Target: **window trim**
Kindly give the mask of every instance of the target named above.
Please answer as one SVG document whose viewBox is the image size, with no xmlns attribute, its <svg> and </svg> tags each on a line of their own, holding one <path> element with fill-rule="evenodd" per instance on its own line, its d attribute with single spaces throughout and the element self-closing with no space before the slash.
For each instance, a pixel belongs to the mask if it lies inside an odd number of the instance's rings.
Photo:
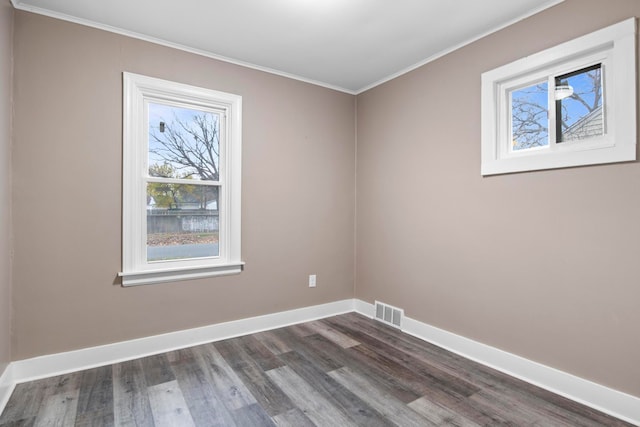
<svg viewBox="0 0 640 427">
<path fill-rule="evenodd" d="M 481 175 L 489 175 L 636 160 L 637 133 L 636 128 L 636 18 L 630 18 L 624 21 L 486 72 L 481 75 Z M 577 143 L 548 144 L 554 149 L 528 150 L 522 153 L 514 153 L 509 150 L 509 136 L 510 117 L 508 93 L 510 89 L 528 81 L 533 82 L 582 68 L 596 63 L 602 63 L 604 87 L 605 135 Z M 552 133 L 550 124 L 549 138 Z"/>
<path fill-rule="evenodd" d="M 241 273 L 244 264 L 241 260 L 241 184 L 242 96 L 125 72 L 123 78 L 123 227 L 122 233 L 123 245 L 121 278 L 123 286 L 158 283 Z M 145 114 L 148 102 L 173 103 L 191 108 L 224 110 L 226 137 L 220 139 L 219 214 L 219 257 L 147 262 L 146 254 L 146 182 L 148 175 L 146 159 L 148 155 L 148 120 Z"/>
</svg>

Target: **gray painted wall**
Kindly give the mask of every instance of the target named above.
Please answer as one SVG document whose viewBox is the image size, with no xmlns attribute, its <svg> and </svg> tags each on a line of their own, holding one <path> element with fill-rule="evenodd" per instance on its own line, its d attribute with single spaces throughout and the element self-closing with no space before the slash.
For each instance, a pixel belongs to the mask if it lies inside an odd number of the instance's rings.
<svg viewBox="0 0 640 427">
<path fill-rule="evenodd" d="M 87 27 L 20 11 L 15 18 L 15 114 L 13 167 L 14 189 L 14 360 L 131 339 L 340 300 L 353 297 L 355 134 L 355 97 L 335 91 Z M 242 254 L 247 266 L 242 274 L 158 285 L 122 288 L 116 276 L 121 269 L 122 71 L 141 74 L 241 95 L 243 99 L 243 143 Z M 310 289 L 307 285 L 309 274 L 318 274 L 318 288 Z M 41 221 L 42 208 L 46 208 L 49 221 Z"/>
<path fill-rule="evenodd" d="M 640 323 L 640 164 L 636 162 L 485 177 L 480 176 L 480 77 L 483 72 L 633 16 L 640 16 L 640 3 L 636 0 L 569 0 L 467 46 L 403 76 L 358 96 L 356 297 L 372 302 L 376 299 L 405 309 L 409 317 L 640 397 L 640 341 L 637 330 Z"/>
<path fill-rule="evenodd" d="M 11 359 L 11 118 L 12 78 L 12 45 L 13 23 L 13 9 L 8 0 L 0 0 L 0 7 L 0 374 L 1 376 Z"/>
</svg>

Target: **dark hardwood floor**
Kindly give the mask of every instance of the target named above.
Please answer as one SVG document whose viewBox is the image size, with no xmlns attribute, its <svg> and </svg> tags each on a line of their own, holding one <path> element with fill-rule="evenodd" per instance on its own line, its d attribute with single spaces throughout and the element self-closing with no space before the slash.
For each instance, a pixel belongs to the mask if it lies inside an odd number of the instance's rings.
<svg viewBox="0 0 640 427">
<path fill-rule="evenodd" d="M 18 385 L 0 418 L 0 427 L 23 426 L 338 426 L 627 426 L 632 425 L 468 360 L 357 314 L 346 314 L 322 320 L 241 337 Z"/>
</svg>

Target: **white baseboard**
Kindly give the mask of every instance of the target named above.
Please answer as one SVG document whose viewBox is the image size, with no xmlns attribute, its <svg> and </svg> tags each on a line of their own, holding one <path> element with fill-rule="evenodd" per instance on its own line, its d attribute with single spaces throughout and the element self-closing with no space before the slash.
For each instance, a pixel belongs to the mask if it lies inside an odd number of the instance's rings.
<svg viewBox="0 0 640 427">
<path fill-rule="evenodd" d="M 330 303 L 281 312 L 122 342 L 33 358 L 12 362 L 0 376 L 0 414 L 4 408 L 15 385 L 23 382 L 106 365 L 206 343 L 355 311 L 370 318 L 374 318 L 374 305 L 361 300 L 349 299 Z M 429 325 L 405 316 L 402 328 L 404 332 L 470 359 L 621 419 L 640 426 L 640 398 L 626 394 L 521 357 Z"/>
<path fill-rule="evenodd" d="M 18 383 L 111 364 L 188 347 L 281 327 L 354 311 L 352 299 L 340 301 L 238 320 L 122 342 L 15 361 L 10 364 L 13 382 Z"/>
<path fill-rule="evenodd" d="M 406 333 L 497 370 L 575 401 L 636 425 L 640 425 L 640 398 L 612 389 L 504 351 L 443 330 L 405 316 L 402 331 Z M 373 304 L 356 299 L 353 305 L 357 312 L 371 318 L 375 315 Z"/>
<path fill-rule="evenodd" d="M 374 305 L 358 299 L 354 299 L 354 311 L 365 316 L 370 318 L 374 318 L 375 314 L 375 309 Z"/>
<path fill-rule="evenodd" d="M 1 414 L 9 399 L 12 393 L 15 386 L 15 382 L 12 375 L 12 364 L 9 364 L 5 369 L 0 375 L 0 414 Z"/>
</svg>

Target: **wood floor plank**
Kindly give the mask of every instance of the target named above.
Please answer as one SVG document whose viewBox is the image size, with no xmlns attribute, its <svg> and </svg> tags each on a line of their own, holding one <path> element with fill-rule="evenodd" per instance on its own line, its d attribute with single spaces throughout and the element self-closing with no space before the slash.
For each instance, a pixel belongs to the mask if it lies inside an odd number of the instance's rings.
<svg viewBox="0 0 640 427">
<path fill-rule="evenodd" d="M 426 381 L 430 387 L 436 387 L 448 390 L 463 396 L 470 396 L 480 390 L 479 387 L 462 378 L 457 375 L 452 375 L 428 363 L 424 363 L 420 358 L 416 358 L 406 353 L 378 338 L 361 332 L 337 323 L 331 323 L 331 318 L 326 321 L 334 325 L 339 330 L 344 331 L 351 336 L 368 346 L 368 350 L 364 348 L 359 350 L 370 357 L 369 358 L 374 359 L 378 356 L 382 356 L 403 366 L 410 366 L 413 373 L 418 375 Z"/>
<path fill-rule="evenodd" d="M 240 427 L 268 427 L 275 426 L 274 422 L 259 404 L 255 403 L 248 406 L 245 406 L 234 411 L 234 420 L 236 425 Z"/>
<path fill-rule="evenodd" d="M 409 408 L 405 404 L 394 397 L 382 392 L 371 382 L 365 378 L 355 373 L 348 368 L 346 367 L 328 373 L 338 382 L 365 401 L 366 403 L 384 416 L 401 426 L 436 426 L 436 425 Z"/>
<path fill-rule="evenodd" d="M 0 423 L 0 427 L 33 427 L 35 422 L 35 417 L 31 417 L 31 418 L 12 421 L 11 421 L 4 423 Z"/>
<path fill-rule="evenodd" d="M 355 329 L 361 333 L 365 333 L 410 356 L 425 364 L 457 377 L 480 388 L 498 391 L 500 396 L 519 396 L 520 405 L 534 405 L 538 408 L 546 406 L 549 417 L 556 417 L 560 420 L 566 417 L 576 425 L 580 425 L 585 422 L 584 417 L 591 413 L 593 420 L 597 420 L 595 425 L 617 425 L 621 422 L 601 413 L 554 394 L 485 366 L 462 357 L 414 337 L 402 333 L 395 329 L 357 314 L 352 313 L 332 318 L 325 320 Z M 471 402 L 460 402 L 450 408 L 480 422 L 507 423 L 500 417 L 484 413 L 484 409 Z M 570 415 L 572 405 L 578 407 L 576 416 Z M 545 399 L 552 399 L 554 403 L 545 403 Z M 436 401 L 442 402 L 432 395 Z M 558 424 L 563 425 L 559 420 Z"/>
<path fill-rule="evenodd" d="M 196 359 L 193 349 L 183 349 L 169 353 L 167 358 L 171 363 L 174 374 L 189 408 L 194 423 L 199 426 L 203 425 L 210 426 L 235 426 L 233 416 L 218 397 L 214 388 L 210 381 L 210 377 L 206 370 Z"/>
<path fill-rule="evenodd" d="M 469 363 L 473 364 L 475 363 L 456 354 L 445 350 L 432 344 L 407 334 L 402 333 L 397 329 L 355 313 L 349 313 L 341 316 L 335 316 L 325 319 L 327 322 L 334 322 L 359 332 L 364 333 L 406 353 L 433 365 L 454 375 L 465 375 L 469 373 L 459 369 Z"/>
<path fill-rule="evenodd" d="M 64 427 L 74 425 L 76 416 L 78 402 L 79 388 L 50 396 L 43 401 L 43 406 L 36 418 L 34 423 L 34 427 Z"/>
<path fill-rule="evenodd" d="M 308 327 L 306 323 L 304 323 L 300 324 L 292 325 L 286 328 L 282 328 L 282 329 L 286 329 L 298 337 L 303 338 L 307 336 L 315 334 L 316 332 L 309 328 Z"/>
<path fill-rule="evenodd" d="M 30 382 L 17 384 L 3 412 L 0 416 L 0 426 L 9 425 L 10 422 L 18 422 L 21 420 L 34 419 L 38 413 L 45 395 L 47 380 L 37 380 Z"/>
<path fill-rule="evenodd" d="M 258 364 L 262 370 L 266 371 L 283 366 L 283 362 L 275 355 L 281 353 L 275 353 L 274 349 L 279 352 L 283 347 L 266 345 L 265 342 L 263 333 L 255 335 L 240 337 L 238 341 L 240 345 L 244 348 L 248 356 Z M 270 337 L 266 342 L 272 342 Z M 280 340 L 274 336 L 274 340 Z M 284 348 L 288 348 L 284 344 L 283 342 Z"/>
<path fill-rule="evenodd" d="M 159 354 L 142 358 L 141 361 L 147 387 L 175 380 L 175 377 L 171 369 L 171 366 L 167 358 L 167 354 Z"/>
<path fill-rule="evenodd" d="M 348 316 L 349 320 L 358 323 L 358 328 L 354 328 L 349 333 L 371 346 L 375 346 L 376 350 L 396 361 L 410 366 L 411 370 L 425 379 L 425 385 L 430 385 L 425 391 L 426 397 L 438 404 L 462 415 L 480 424 L 506 425 L 510 422 L 501 414 L 497 414 L 486 411 L 482 404 L 458 397 L 463 396 L 470 396 L 478 391 L 483 387 L 494 387 L 498 384 L 495 380 L 485 382 L 480 376 L 474 380 L 474 372 L 478 367 L 486 368 L 476 363 L 419 340 L 419 343 L 411 341 L 416 339 L 385 325 L 376 325 L 377 322 L 356 315 Z M 349 328 L 346 318 L 339 317 L 326 320 L 338 329 Z M 452 369 L 433 360 L 446 359 L 457 367 Z M 415 351 L 414 345 L 419 345 L 422 350 L 428 347 L 429 356 L 425 356 L 424 351 Z M 404 345 L 397 337 L 408 340 Z"/>
<path fill-rule="evenodd" d="M 284 427 L 315 427 L 315 425 L 299 408 L 294 408 L 284 413 L 276 415 L 272 418 L 277 426 Z"/>
<path fill-rule="evenodd" d="M 444 425 L 448 426 L 463 427 L 480 427 L 480 425 L 444 407 L 437 405 L 425 397 L 423 397 L 407 404 L 409 407 L 425 418 L 431 423 L 440 426 Z"/>
<path fill-rule="evenodd" d="M 295 351 L 293 351 L 280 356 L 286 363 L 298 376 L 309 384 L 313 384 L 314 389 L 324 396 L 336 410 L 343 412 L 346 416 L 358 425 L 375 426 L 391 426 L 395 425 L 388 420 L 357 396 L 341 385 L 325 372 L 319 369 L 310 361 Z"/>
<path fill-rule="evenodd" d="M 451 375 L 456 376 L 480 388 L 495 391 L 497 398 L 517 397 L 520 405 L 532 405 L 539 409 L 544 408 L 549 417 L 568 420 L 575 425 L 592 425 L 622 426 L 628 424 L 600 412 L 558 395 L 552 393 L 486 366 L 479 364 L 412 336 L 399 332 L 398 330 L 355 313 L 333 317 L 326 320 L 350 327 L 379 339 L 404 353 Z"/>
<path fill-rule="evenodd" d="M 114 423 L 118 426 L 154 426 L 147 390 L 147 386 L 142 368 L 142 364 L 140 360 L 133 360 L 113 365 L 113 389 Z"/>
<path fill-rule="evenodd" d="M 349 313 L 316 321 L 189 348 L 104 367 L 67 374 L 17 385 L 0 417 L 0 427 L 31 427 L 35 425 L 118 426 L 192 425 L 201 426 L 315 426 L 334 425 L 391 426 L 433 425 L 468 427 L 486 426 L 567 427 L 630 427 L 628 423 L 477 363 L 359 314 Z"/>
<path fill-rule="evenodd" d="M 255 399 L 242 381 L 212 344 L 208 344 L 192 348 L 197 361 L 205 370 L 208 377 L 208 381 L 214 389 L 217 395 L 228 410 L 232 411 L 256 403 Z"/>
<path fill-rule="evenodd" d="M 353 348 L 344 349 L 331 342 L 324 337 L 319 335 L 315 335 L 305 338 L 306 345 L 316 353 L 325 357 L 330 358 L 338 362 L 339 367 L 347 367 L 351 370 L 368 376 L 377 388 L 405 403 L 411 402 L 422 396 L 422 392 L 414 389 L 411 385 L 404 382 L 390 370 L 388 366 L 379 365 L 375 363 L 364 363 L 353 356 Z M 335 368 L 332 372 L 340 368 Z"/>
<path fill-rule="evenodd" d="M 319 393 L 316 389 L 301 378 L 288 366 L 284 366 L 267 372 L 267 374 L 278 386 L 312 422 L 319 426 L 356 426 L 357 424 L 344 415 L 341 411 L 339 411 Z"/>
<path fill-rule="evenodd" d="M 495 400 L 488 394 L 483 391 L 481 391 L 470 398 L 477 406 L 483 408 L 484 411 L 498 414 L 507 421 L 516 425 L 521 425 L 532 424 L 541 420 L 539 412 L 533 407 L 526 405 L 515 405 L 511 402 L 505 399 Z M 560 420 L 556 420 L 556 427 L 569 427 L 573 425 L 565 423 Z"/>
<path fill-rule="evenodd" d="M 87 412 L 82 414 L 78 414 L 76 417 L 74 427 L 111 427 L 115 426 L 114 417 L 113 412 L 106 414 L 99 412 L 94 413 L 92 412 Z"/>
<path fill-rule="evenodd" d="M 177 381 L 174 380 L 169 382 L 148 387 L 148 393 L 154 422 L 156 427 L 173 427 L 177 426 L 186 427 L 196 427 L 188 408 Z"/>
<path fill-rule="evenodd" d="M 427 399 L 480 425 L 488 425 L 493 426 L 510 425 L 509 421 L 500 414 L 485 410 L 484 406 L 467 398 L 472 393 L 481 389 L 467 379 L 455 375 L 418 357 L 407 347 L 401 353 L 396 353 L 395 347 L 389 344 L 389 341 L 401 345 L 393 338 L 406 335 L 393 328 L 383 325 L 375 325 L 376 322 L 366 318 L 364 326 L 361 319 L 356 319 L 349 315 L 351 321 L 359 324 L 351 330 L 347 325 L 345 318 L 340 317 L 325 319 L 340 330 L 343 328 L 369 345 L 379 350 L 386 357 L 391 357 L 398 362 L 411 367 L 411 371 L 415 370 L 414 379 L 407 378 L 405 372 L 400 382 L 415 385 L 415 381 L 421 378 L 425 387 L 420 392 Z M 361 350 L 367 346 L 359 346 L 353 350 Z M 436 347 L 438 353 L 445 350 Z M 464 381 L 456 386 L 458 380 Z M 437 359 L 437 352 L 432 356 Z M 369 335 L 368 339 L 362 334 Z"/>
<path fill-rule="evenodd" d="M 12 396 L 0 417 L 0 424 L 7 424 L 11 422 L 18 424 L 24 423 L 28 423 L 31 418 L 33 421 L 42 409 L 46 401 L 49 397 L 75 391 L 79 386 L 79 374 L 75 373 L 71 373 L 17 385 L 14 390 Z"/>
<path fill-rule="evenodd" d="M 309 335 L 302 338 L 298 337 L 287 328 L 275 330 L 274 333 L 288 344 L 288 346 L 303 356 L 308 360 L 312 361 L 317 368 L 325 372 L 328 372 L 344 366 L 339 360 L 330 353 L 317 351 L 311 344 L 317 341 L 317 346 L 323 346 L 328 345 L 333 349 L 338 347 L 334 344 L 318 334 Z"/>
<path fill-rule="evenodd" d="M 295 407 L 287 395 L 280 390 L 253 359 L 248 355 L 237 341 L 231 340 L 224 340 L 214 344 L 214 346 L 246 386 L 257 401 L 265 410 L 271 416 L 289 411 Z"/>
<path fill-rule="evenodd" d="M 253 335 L 255 339 L 259 341 L 275 355 L 286 353 L 292 350 L 281 338 L 272 331 L 265 331 Z"/>
<path fill-rule="evenodd" d="M 403 363 L 388 357 L 385 353 L 380 353 L 366 345 L 360 345 L 349 350 L 349 355 L 357 362 L 359 366 L 366 366 L 368 370 L 374 371 L 376 378 L 389 378 L 409 389 L 419 396 L 427 396 L 441 403 L 464 400 L 471 394 L 467 388 L 463 389 L 463 394 L 452 385 L 429 375 L 425 375 L 420 368 L 420 366 L 414 365 L 409 362 Z M 399 394 L 399 399 L 406 403 L 413 400 L 406 400 Z M 392 384 L 391 380 L 387 381 Z"/>
<path fill-rule="evenodd" d="M 563 409 L 544 400 L 533 394 L 512 389 L 508 392 L 486 389 L 471 398 L 475 401 L 482 402 L 487 406 L 490 406 L 493 411 L 510 411 L 510 408 L 519 408 L 527 413 L 527 419 L 539 419 L 538 424 L 544 424 L 546 420 L 559 427 L 565 426 L 578 427 L 596 427 L 604 425 L 611 426 L 621 425 L 615 420 L 606 418 L 599 416 L 595 419 L 591 416 L 590 411 L 583 413 L 576 411 Z"/>
<path fill-rule="evenodd" d="M 85 426 L 96 425 L 92 420 L 101 420 L 99 425 L 107 427 L 114 425 L 113 396 L 113 377 L 112 366 L 106 366 L 87 370 L 81 372 L 79 395 L 76 424 Z"/>
<path fill-rule="evenodd" d="M 373 375 L 373 381 L 378 381 L 382 378 L 390 378 L 436 404 L 447 409 L 452 412 L 456 412 L 479 424 L 498 424 L 506 422 L 502 418 L 489 416 L 483 412 L 479 405 L 468 399 L 471 390 L 479 390 L 475 388 L 469 389 L 463 386 L 461 394 L 459 388 L 442 381 L 440 375 L 435 379 L 429 374 L 425 374 L 415 361 L 407 361 L 402 364 L 394 360 L 389 360 L 384 354 L 376 354 L 375 350 L 363 344 L 348 350 L 358 364 L 352 369 L 362 373 L 361 366 L 366 366 L 365 372 L 370 371 Z M 396 394 L 397 398 L 404 402 L 408 403 L 402 394 Z"/>
<path fill-rule="evenodd" d="M 347 348 L 355 346 L 359 344 L 359 342 L 340 332 L 331 327 L 327 323 L 320 321 L 316 321 L 307 323 L 307 327 L 315 331 L 329 340 L 342 347 L 343 348 Z"/>
<path fill-rule="evenodd" d="M 326 321 L 335 322 L 366 334 L 393 347 L 425 364 L 462 379 L 479 388 L 493 388 L 502 384 L 511 387 L 518 388 L 526 384 L 522 381 L 443 349 L 432 344 L 407 334 L 402 333 L 396 329 L 379 322 L 355 313 L 349 313 L 344 315 L 331 317 Z"/>
<path fill-rule="evenodd" d="M 82 372 L 80 371 L 44 379 L 46 395 L 49 396 L 57 394 L 64 394 L 70 392 L 75 392 L 80 386 Z"/>
<path fill-rule="evenodd" d="M 561 396 L 501 373 L 495 373 L 495 377 L 501 380 L 493 380 L 499 385 L 485 388 L 482 392 L 492 394 L 494 398 L 510 402 L 514 405 L 523 405 L 535 408 L 546 418 L 559 424 L 564 423 L 574 426 L 600 426 L 617 427 L 628 426 L 629 424 L 598 411 Z M 487 371 L 482 374 L 486 376 L 494 372 L 490 368 L 481 366 L 477 369 Z"/>
</svg>

